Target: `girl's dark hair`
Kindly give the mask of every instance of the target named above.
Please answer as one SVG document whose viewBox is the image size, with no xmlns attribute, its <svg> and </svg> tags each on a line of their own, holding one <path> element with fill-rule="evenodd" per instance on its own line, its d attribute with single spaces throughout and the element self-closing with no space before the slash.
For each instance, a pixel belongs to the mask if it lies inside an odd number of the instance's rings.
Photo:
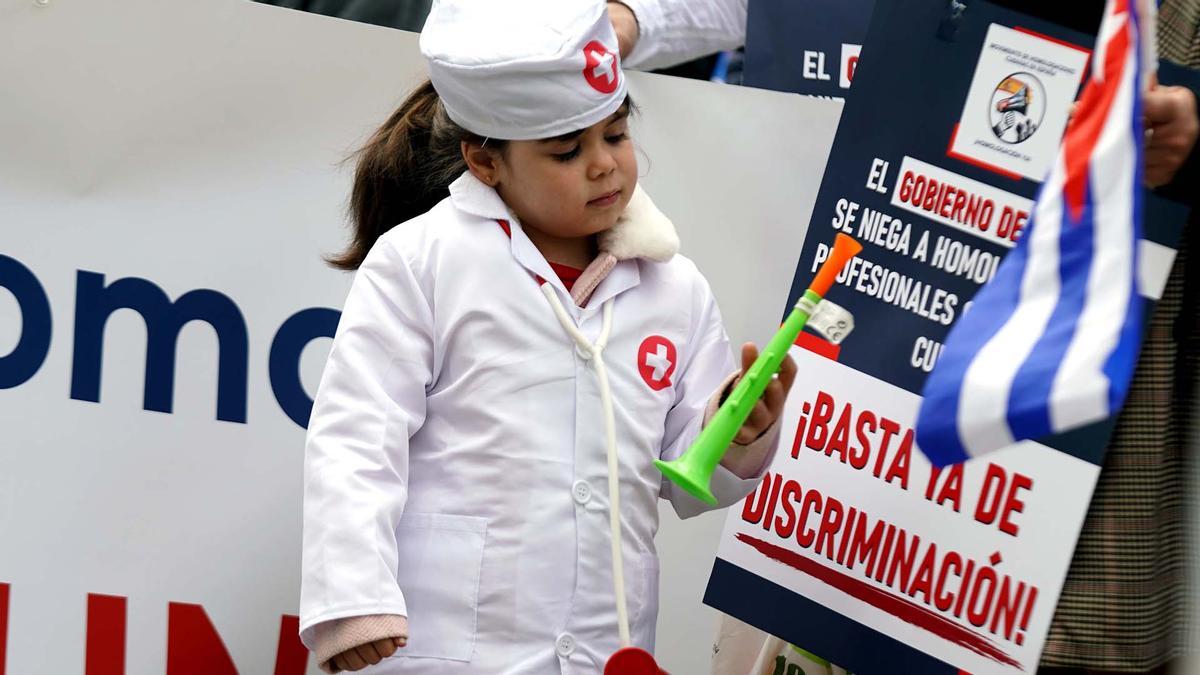
<svg viewBox="0 0 1200 675">
<path fill-rule="evenodd" d="M 463 141 L 503 150 L 506 141 L 485 139 L 462 128 L 450 119 L 431 83 L 427 80 L 413 91 L 400 106 L 355 155 L 357 163 L 350 201 L 350 211 L 353 233 L 351 243 L 345 251 L 325 258 L 329 264 L 342 270 L 356 270 L 378 238 L 394 226 L 427 211 L 448 195 L 448 187 L 467 167 L 460 148 Z"/>
</svg>

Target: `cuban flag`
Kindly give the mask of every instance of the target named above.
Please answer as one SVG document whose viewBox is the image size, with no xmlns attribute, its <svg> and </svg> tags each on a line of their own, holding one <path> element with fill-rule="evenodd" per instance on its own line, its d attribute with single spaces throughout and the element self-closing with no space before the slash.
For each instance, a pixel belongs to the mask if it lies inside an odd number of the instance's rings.
<svg viewBox="0 0 1200 675">
<path fill-rule="evenodd" d="M 992 280 L 977 293 L 971 308 L 952 328 L 937 364 L 926 381 L 916 427 L 917 443 L 935 466 L 946 466 L 1028 439 L 1038 439 L 1116 415 L 1127 393 L 1141 341 L 1143 302 L 1137 290 L 1137 251 L 1142 229 L 1143 142 L 1142 93 L 1157 63 L 1154 53 L 1154 4 L 1145 0 L 1108 0 L 1091 63 L 1091 72 L 1049 175 L 1040 190 L 1027 228 Z"/>
</svg>

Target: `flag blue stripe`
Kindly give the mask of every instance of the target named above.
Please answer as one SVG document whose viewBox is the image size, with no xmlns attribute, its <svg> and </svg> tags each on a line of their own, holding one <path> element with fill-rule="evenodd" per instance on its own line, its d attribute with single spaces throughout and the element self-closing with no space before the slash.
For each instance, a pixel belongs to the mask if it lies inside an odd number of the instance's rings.
<svg viewBox="0 0 1200 675">
<path fill-rule="evenodd" d="M 1130 289 L 1130 306 L 1125 315 L 1125 321 L 1121 329 L 1118 344 L 1106 360 L 1103 370 L 1109 381 L 1108 403 L 1110 414 L 1116 414 L 1123 404 L 1131 381 L 1141 343 L 1141 327 L 1145 300 L 1138 294 L 1135 280 Z"/>
<path fill-rule="evenodd" d="M 1070 209 L 1064 201 L 1059 239 L 1053 244 L 1059 249 L 1059 295 L 1044 332 L 1038 339 L 1030 353 L 1015 375 L 1009 398 L 1006 417 L 1014 438 L 1041 438 L 1051 433 L 1050 397 L 1056 375 L 1076 334 L 1088 293 L 1088 282 L 1094 270 L 1095 231 L 1091 180 L 1089 176 L 1085 184 L 1084 204 L 1078 221 L 1072 221 Z"/>
</svg>

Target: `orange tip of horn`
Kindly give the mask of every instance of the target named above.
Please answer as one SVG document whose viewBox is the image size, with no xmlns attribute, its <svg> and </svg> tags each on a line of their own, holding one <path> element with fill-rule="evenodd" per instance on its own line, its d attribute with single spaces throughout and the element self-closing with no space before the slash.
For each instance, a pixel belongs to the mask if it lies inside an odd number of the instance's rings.
<svg viewBox="0 0 1200 675">
<path fill-rule="evenodd" d="M 824 297 L 845 265 L 863 249 L 862 245 L 853 238 L 843 233 L 838 232 L 834 244 L 829 256 L 822 265 L 813 281 L 808 288 L 818 295 Z"/>
</svg>

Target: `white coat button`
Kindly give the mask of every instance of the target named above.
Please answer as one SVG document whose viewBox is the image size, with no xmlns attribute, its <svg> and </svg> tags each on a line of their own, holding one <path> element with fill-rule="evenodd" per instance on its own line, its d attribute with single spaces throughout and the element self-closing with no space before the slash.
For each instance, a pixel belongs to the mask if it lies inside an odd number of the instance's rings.
<svg viewBox="0 0 1200 675">
<path fill-rule="evenodd" d="M 564 633 L 557 638 L 556 645 L 556 651 L 559 656 L 564 657 L 568 657 L 575 651 L 576 645 L 575 639 L 572 635 Z"/>
<path fill-rule="evenodd" d="M 573 488 L 573 496 L 575 501 L 581 505 L 588 503 L 592 496 L 592 489 L 586 481 L 580 480 L 574 483 Z"/>
</svg>

